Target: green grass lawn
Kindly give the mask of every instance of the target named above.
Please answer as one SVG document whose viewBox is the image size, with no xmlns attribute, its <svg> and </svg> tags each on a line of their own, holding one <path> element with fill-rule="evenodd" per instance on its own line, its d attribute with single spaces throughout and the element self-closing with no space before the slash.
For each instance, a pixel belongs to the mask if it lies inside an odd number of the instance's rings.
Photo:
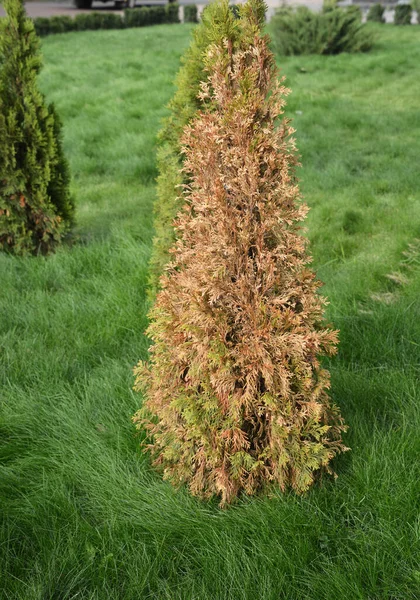
<svg viewBox="0 0 420 600">
<path fill-rule="evenodd" d="M 223 600 L 413 600 L 420 597 L 419 535 L 420 315 L 420 180 L 420 27 L 379 26 L 376 47 L 369 55 L 289 58 L 280 64 L 293 91 L 288 104 L 302 158 L 301 184 L 310 212 L 308 228 L 314 263 L 329 298 L 328 317 L 341 331 L 339 355 L 330 361 L 332 394 L 350 428 L 344 440 L 353 450 L 336 460 L 337 482 L 326 478 L 303 497 L 278 493 L 272 498 L 244 499 L 225 511 L 214 502 L 203 503 L 162 481 L 139 450 L 131 417 L 142 399 L 131 390 L 133 365 L 146 354 L 145 286 L 152 233 L 156 136 L 182 52 L 189 43 L 190 26 L 177 25 L 109 32 L 74 33 L 49 37 L 43 43 L 45 66 L 40 83 L 49 100 L 54 100 L 65 124 L 65 146 L 71 163 L 78 206 L 76 241 L 48 258 L 21 259 L 0 255 L 0 598 L 8 600 Z"/>
</svg>

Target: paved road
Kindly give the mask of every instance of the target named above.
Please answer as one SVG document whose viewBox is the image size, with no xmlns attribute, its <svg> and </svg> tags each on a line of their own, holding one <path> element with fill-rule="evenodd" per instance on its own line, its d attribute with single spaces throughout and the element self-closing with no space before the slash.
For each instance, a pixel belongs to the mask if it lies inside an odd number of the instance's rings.
<svg viewBox="0 0 420 600">
<path fill-rule="evenodd" d="M 56 15 L 64 15 L 73 16 L 81 12 L 91 12 L 77 9 L 71 0 L 65 0 L 61 2 L 52 2 L 48 1 L 40 2 L 34 2 L 30 1 L 26 2 L 26 10 L 29 17 L 48 17 Z M 92 7 L 93 11 L 121 12 L 114 7 L 114 2 L 108 2 L 94 1 Z M 322 0 L 290 0 L 290 4 L 304 4 L 316 10 L 321 8 L 322 4 Z M 272 15 L 277 7 L 282 4 L 282 0 L 266 0 L 268 7 L 268 18 Z M 138 7 L 142 4 L 166 4 L 166 0 L 137 0 Z M 194 0 L 179 0 L 179 4 L 189 4 L 194 3 Z M 207 3 L 199 0 L 197 3 L 200 7 Z M 5 14 L 0 5 L 0 17 Z"/>
<path fill-rule="evenodd" d="M 67 15 L 72 17 L 81 12 L 91 12 L 87 10 L 76 9 L 72 0 L 40 1 L 35 1 L 27 0 L 26 7 L 27 14 L 31 17 L 48 17 L 56 15 Z M 101 11 L 118 13 L 122 14 L 121 10 L 116 8 L 114 1 L 108 1 L 104 2 L 95 0 L 92 5 L 92 11 Z M 296 5 L 305 5 L 316 11 L 321 9 L 323 0 L 284 0 L 287 4 Z M 275 11 L 283 2 L 283 0 L 266 0 L 268 7 L 267 16 L 269 20 Z M 137 7 L 143 4 L 152 5 L 159 5 L 166 4 L 166 0 L 137 0 Z M 393 22 L 393 11 L 387 10 L 385 14 L 386 22 Z M 200 11 L 208 1 L 205 0 L 195 0 L 198 6 Z M 194 0 L 178 0 L 179 4 L 189 4 L 194 3 Z M 3 8 L 0 5 L 0 16 L 4 16 Z M 416 22 L 414 14 L 412 22 Z M 238 3 L 242 0 L 235 0 Z M 420 15 L 417 20 L 420 22 Z"/>
<path fill-rule="evenodd" d="M 51 2 L 47 1 L 43 2 L 26 2 L 25 5 L 28 16 L 33 17 L 49 17 L 57 15 L 64 15 L 73 16 L 81 12 L 91 12 L 88 10 L 82 10 L 76 9 L 74 3 L 67 0 L 62 2 Z M 97 11 L 118 12 L 114 6 L 114 2 L 93 2 L 92 10 Z M 0 7 L 0 15 L 3 16 L 4 12 L 2 7 Z"/>
</svg>

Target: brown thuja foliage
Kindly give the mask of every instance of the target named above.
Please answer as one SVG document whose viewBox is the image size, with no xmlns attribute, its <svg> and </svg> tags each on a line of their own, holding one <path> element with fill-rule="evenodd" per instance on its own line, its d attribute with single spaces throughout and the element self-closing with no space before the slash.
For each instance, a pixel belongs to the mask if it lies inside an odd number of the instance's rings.
<svg viewBox="0 0 420 600">
<path fill-rule="evenodd" d="M 344 448 L 340 435 L 345 428 L 337 408 L 328 400 L 329 374 L 320 364 L 320 356 L 335 353 L 338 334 L 323 323 L 323 299 L 316 294 L 319 285 L 308 265 L 309 259 L 299 225 L 308 210 L 299 200 L 299 192 L 293 171 L 296 161 L 292 130 L 286 118 L 278 125 L 288 91 L 279 79 L 267 38 L 260 33 L 259 13 L 265 6 L 258 0 L 253 0 L 242 9 L 240 25 L 245 33 L 235 50 L 229 40 L 210 46 L 206 61 L 207 81 L 202 84 L 201 100 L 211 106 L 187 126 L 184 137 L 185 167 L 190 183 L 185 190 L 186 206 L 177 219 L 177 242 L 153 310 L 148 332 L 153 342 L 150 365 L 140 364 L 136 370 L 136 388 L 145 392 L 145 406 L 133 417 L 139 428 L 146 427 L 152 440 L 148 447 L 165 476 L 175 484 L 187 482 L 192 493 L 201 497 L 220 496 L 222 505 L 233 500 L 242 491 L 250 495 L 270 484 L 304 493 L 320 469 L 330 470 L 329 461 Z"/>
<path fill-rule="evenodd" d="M 183 158 L 181 151 L 181 139 L 184 128 L 192 119 L 199 109 L 203 107 L 199 96 L 200 84 L 204 77 L 204 57 L 209 46 L 213 43 L 220 43 L 227 36 L 235 47 L 241 32 L 227 0 L 215 0 L 206 6 L 201 16 L 201 21 L 194 30 L 192 43 L 182 58 L 182 65 L 175 82 L 176 92 L 168 106 L 170 112 L 163 123 L 163 127 L 159 134 L 159 147 L 157 157 L 157 166 L 159 173 L 157 180 L 157 196 L 154 206 L 154 226 L 155 232 L 149 266 L 149 297 L 153 302 L 160 287 L 159 279 L 166 265 L 170 260 L 169 252 L 176 240 L 176 233 L 173 227 L 173 222 L 183 205 L 183 199 L 179 189 L 187 180 L 186 172 L 182 172 Z M 261 28 L 264 22 L 264 14 L 262 14 Z"/>
</svg>

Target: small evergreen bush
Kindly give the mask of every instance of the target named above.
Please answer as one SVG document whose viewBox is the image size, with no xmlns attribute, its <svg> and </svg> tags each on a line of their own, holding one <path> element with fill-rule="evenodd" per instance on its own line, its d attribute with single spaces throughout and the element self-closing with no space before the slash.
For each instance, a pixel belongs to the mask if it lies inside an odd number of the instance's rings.
<svg viewBox="0 0 420 600">
<path fill-rule="evenodd" d="M 95 17 L 95 13 L 82 13 L 76 15 L 74 19 L 75 29 L 77 31 L 83 31 L 94 30 L 99 29 L 99 20 Z"/>
<path fill-rule="evenodd" d="M 162 24 L 166 22 L 167 14 L 166 7 L 164 6 L 154 6 L 156 7 L 151 7 L 150 11 L 151 15 L 151 24 Z"/>
<path fill-rule="evenodd" d="M 165 8 L 166 10 L 166 18 L 165 22 L 170 23 L 180 23 L 179 14 L 179 5 L 178 3 L 172 2 L 173 3 L 168 3 Z"/>
<path fill-rule="evenodd" d="M 394 25 L 410 25 L 412 17 L 412 8 L 410 4 L 397 4 L 395 8 L 394 17 Z"/>
<path fill-rule="evenodd" d="M 120 29 L 125 27 L 122 17 L 118 14 L 106 12 L 101 13 L 97 13 L 100 17 L 100 25 L 99 29 L 109 30 Z"/>
<path fill-rule="evenodd" d="M 120 15 L 106 12 L 94 12 L 90 13 L 84 13 L 76 15 L 74 22 L 75 22 L 75 29 L 79 31 L 94 30 L 98 30 L 119 29 L 124 28 L 124 23 Z"/>
<path fill-rule="evenodd" d="M 49 33 L 53 34 L 62 33 L 68 32 L 74 30 L 74 20 L 68 16 L 62 15 L 64 16 L 52 16 L 49 20 Z"/>
<path fill-rule="evenodd" d="M 193 4 L 189 5 L 184 5 L 184 22 L 198 23 L 198 12 L 197 5 Z"/>
<path fill-rule="evenodd" d="M 74 30 L 79 31 L 98 30 L 121 29 L 127 27 L 140 27 L 150 25 L 168 23 L 179 23 L 179 4 L 175 3 L 170 3 L 164 6 L 143 7 L 132 9 L 125 9 L 123 18 L 118 14 L 103 12 L 96 12 L 79 14 L 73 19 L 67 16 L 57 16 L 49 18 L 38 17 L 33 20 L 37 35 L 42 36 L 50 34 L 61 33 Z"/>
<path fill-rule="evenodd" d="M 140 27 L 158 24 L 179 22 L 178 14 L 179 8 L 179 4 L 172 3 L 166 6 L 155 6 L 148 8 L 144 7 L 131 9 L 126 9 L 124 12 L 125 27 Z"/>
<path fill-rule="evenodd" d="M 385 23 L 384 13 L 385 11 L 385 7 L 378 3 L 374 3 L 370 8 L 367 15 L 367 21 L 369 21 L 381 23 Z"/>
<path fill-rule="evenodd" d="M 121 29 L 125 27 L 125 23 L 120 15 L 106 12 L 93 12 L 91 13 L 84 13 L 76 15 L 74 22 L 74 28 L 79 31 L 96 30 L 104 30 Z"/>
<path fill-rule="evenodd" d="M 33 18 L 34 27 L 37 35 L 40 36 L 45 36 L 49 34 L 50 32 L 50 19 L 48 18 L 42 17 L 38 17 L 34 19 Z"/>
<path fill-rule="evenodd" d="M 68 190 L 69 180 L 68 167 L 63 154 L 61 143 L 61 126 L 53 106 L 48 107 L 37 86 L 37 76 L 41 66 L 38 41 L 32 21 L 26 17 L 22 0 L 5 0 L 4 5 L 8 17 L 1 23 L 0 54 L 3 58 L 0 73 L 0 248 L 19 254 L 46 253 L 53 249 L 73 221 L 74 206 Z"/>
<path fill-rule="evenodd" d="M 338 334 L 323 323 L 323 300 L 317 293 L 319 284 L 306 264 L 310 261 L 299 225 L 308 210 L 301 202 L 294 172 L 297 159 L 289 120 L 281 119 L 288 91 L 279 80 L 274 58 L 262 31 L 266 9 L 262 0 L 249 0 L 240 10 L 239 26 L 242 34 L 225 37 L 209 46 L 205 59 L 206 73 L 201 99 L 212 109 L 198 114 L 184 131 L 185 170 L 190 182 L 183 195 L 185 209 L 176 217 L 177 240 L 151 315 L 150 336 L 153 342 L 150 365 L 140 364 L 136 371 L 136 389 L 145 392 L 145 403 L 133 420 L 151 436 L 146 448 L 153 454 L 155 464 L 173 484 L 187 483 L 192 494 L 205 498 L 219 496 L 222 506 L 234 500 L 242 491 L 250 495 L 276 486 L 283 490 L 290 488 L 301 494 L 307 490 L 320 470 L 332 471 L 329 464 L 334 456 L 345 449 L 340 438 L 344 428 L 341 416 L 328 397 L 329 374 L 320 364 L 320 356 L 335 354 Z"/>
<path fill-rule="evenodd" d="M 124 9 L 124 18 L 125 24 L 127 28 L 140 27 L 146 26 L 152 24 L 152 20 L 151 9 L 146 7 L 140 7 L 142 8 Z"/>
<path fill-rule="evenodd" d="M 337 54 L 343 52 L 364 52 L 371 49 L 373 42 L 372 34 L 361 21 L 361 13 L 358 7 L 346 9 L 331 8 L 320 13 L 316 13 L 303 6 L 294 10 L 290 8 L 280 8 L 273 18 L 271 24 L 275 46 L 278 52 L 283 55 L 318 54 Z"/>
</svg>

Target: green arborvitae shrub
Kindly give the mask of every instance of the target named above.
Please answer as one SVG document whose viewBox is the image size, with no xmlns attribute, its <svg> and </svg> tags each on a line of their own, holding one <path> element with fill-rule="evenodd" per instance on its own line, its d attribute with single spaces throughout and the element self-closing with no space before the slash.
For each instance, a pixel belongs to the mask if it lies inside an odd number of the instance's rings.
<svg viewBox="0 0 420 600">
<path fill-rule="evenodd" d="M 399 4 L 395 6 L 394 19 L 394 25 L 410 25 L 412 17 L 412 8 L 410 4 Z"/>
<path fill-rule="evenodd" d="M 75 27 L 78 31 L 93 30 L 100 30 L 105 28 L 104 23 L 106 19 L 105 14 L 107 13 L 94 12 L 90 13 L 76 15 L 75 20 Z"/>
<path fill-rule="evenodd" d="M 50 19 L 48 18 L 42 17 L 38 17 L 33 20 L 35 30 L 37 35 L 40 36 L 45 36 L 49 34 L 50 32 Z"/>
<path fill-rule="evenodd" d="M 36 33 L 40 36 L 44 36 L 51 34 L 62 33 L 75 30 L 80 31 L 121 29 L 127 27 L 140 27 L 150 25 L 168 23 L 179 23 L 179 5 L 175 3 L 170 3 L 165 6 L 144 7 L 137 9 L 126 9 L 123 19 L 119 14 L 104 12 L 95 12 L 78 14 L 73 20 L 67 16 L 56 16 L 49 18 L 34 18 L 34 24 Z"/>
<path fill-rule="evenodd" d="M 69 165 L 64 153 L 62 135 L 62 124 L 54 104 L 50 104 L 48 108 L 53 122 L 53 130 L 56 146 L 56 150 L 51 170 L 51 178 L 48 185 L 47 193 L 58 214 L 62 220 L 70 225 L 74 223 L 75 204 L 70 192 L 70 183 L 71 179 Z"/>
<path fill-rule="evenodd" d="M 378 3 L 374 3 L 370 8 L 367 15 L 367 21 L 369 21 L 381 23 L 385 23 L 384 13 L 385 11 L 385 7 Z"/>
<path fill-rule="evenodd" d="M 371 49 L 373 42 L 372 32 L 361 22 L 361 13 L 359 7 L 352 7 L 348 9 L 332 8 L 319 13 L 315 13 L 305 7 L 299 7 L 294 10 L 290 8 L 281 8 L 274 16 L 271 22 L 271 28 L 274 44 L 278 53 L 284 55 L 319 54 L 329 55 L 344 52 L 364 52 Z"/>
<path fill-rule="evenodd" d="M 68 16 L 62 15 L 64 16 L 54 16 L 49 19 L 49 33 L 53 34 L 62 33 L 68 32 L 74 30 L 75 26 L 74 24 L 74 20 Z"/>
<path fill-rule="evenodd" d="M 119 14 L 116 14 L 104 12 L 91 12 L 93 13 L 79 14 L 75 16 L 74 23 L 74 28 L 79 31 L 94 30 L 98 30 L 121 29 L 125 27 L 125 22 Z"/>
<path fill-rule="evenodd" d="M 146 26 L 152 24 L 151 9 L 146 7 L 140 7 L 142 8 L 126 9 L 124 12 L 124 19 L 126 27 L 130 28 L 137 27 L 141 27 Z"/>
<path fill-rule="evenodd" d="M 200 111 L 185 130 L 182 140 L 189 183 L 183 194 L 186 207 L 176 219 L 178 239 L 150 316 L 149 334 L 153 342 L 150 364 L 140 364 L 136 371 L 136 389 L 145 393 L 144 405 L 134 419 L 140 429 L 145 428 L 150 436 L 145 445 L 164 477 L 176 485 L 186 483 L 193 494 L 205 499 L 217 495 L 224 506 L 242 493 L 290 489 L 303 494 L 321 471 L 331 472 L 330 461 L 345 448 L 340 437 L 344 428 L 342 418 L 328 396 L 329 374 L 319 359 L 336 352 L 337 332 L 327 328 L 323 318 L 324 299 L 317 294 L 319 283 L 308 266 L 310 260 L 300 226 L 308 209 L 302 204 L 294 170 L 297 160 L 290 124 L 283 116 L 287 89 L 282 85 L 260 21 L 264 16 L 263 0 L 251 0 L 241 7 L 239 44 L 229 36 L 210 45 L 206 57 L 206 75 L 202 91 L 202 101 L 209 104 L 209 111 Z"/>
<path fill-rule="evenodd" d="M 165 7 L 166 11 L 166 15 L 165 22 L 168 23 L 180 23 L 179 14 L 179 4 L 174 2 L 170 2 L 172 3 L 168 3 Z"/>
<path fill-rule="evenodd" d="M 157 162 L 159 174 L 157 181 L 157 199 L 155 203 L 155 232 L 150 263 L 149 298 L 153 299 L 159 287 L 159 279 L 169 259 L 169 250 L 175 240 L 173 221 L 182 205 L 180 186 L 186 182 L 180 171 L 182 164 L 180 138 L 184 128 L 202 105 L 198 96 L 204 71 L 204 55 L 209 45 L 228 36 L 235 44 L 240 33 L 234 16 L 230 9 L 226 0 L 219 0 L 206 6 L 199 26 L 194 30 L 192 43 L 185 56 L 176 80 L 177 91 L 169 105 L 170 115 L 166 118 L 159 136 L 160 147 L 158 151 Z"/>
<path fill-rule="evenodd" d="M 166 6 L 154 6 L 156 7 L 151 7 L 150 11 L 151 15 L 151 24 L 161 24 L 165 23 L 167 14 L 165 7 Z"/>
<path fill-rule="evenodd" d="M 198 12 L 197 5 L 193 4 L 189 5 L 184 5 L 184 22 L 198 23 Z"/>
<path fill-rule="evenodd" d="M 0 50 L 3 60 L 0 73 L 0 248 L 20 254 L 48 252 L 57 244 L 70 225 L 74 208 L 68 193 L 68 172 L 62 152 L 59 121 L 55 119 L 54 109 L 46 105 L 44 98 L 38 89 L 36 79 L 41 66 L 38 41 L 32 21 L 26 17 L 22 0 L 5 0 L 4 5 L 7 17 L 1 25 Z"/>
<path fill-rule="evenodd" d="M 94 13 L 82 13 L 76 15 L 74 19 L 74 26 L 76 31 L 82 31 L 93 30 L 97 29 L 97 22 L 94 16 Z"/>
<path fill-rule="evenodd" d="M 179 8 L 178 4 L 171 4 L 167 6 L 159 6 L 145 7 L 130 9 L 126 9 L 124 12 L 124 16 L 125 26 L 130 28 L 133 27 L 140 27 L 158 24 L 179 22 L 178 13 Z"/>
<path fill-rule="evenodd" d="M 107 12 L 101 13 L 96 13 L 98 22 L 101 25 L 97 28 L 100 29 L 107 30 L 120 29 L 124 28 L 124 23 L 121 15 Z"/>
</svg>

